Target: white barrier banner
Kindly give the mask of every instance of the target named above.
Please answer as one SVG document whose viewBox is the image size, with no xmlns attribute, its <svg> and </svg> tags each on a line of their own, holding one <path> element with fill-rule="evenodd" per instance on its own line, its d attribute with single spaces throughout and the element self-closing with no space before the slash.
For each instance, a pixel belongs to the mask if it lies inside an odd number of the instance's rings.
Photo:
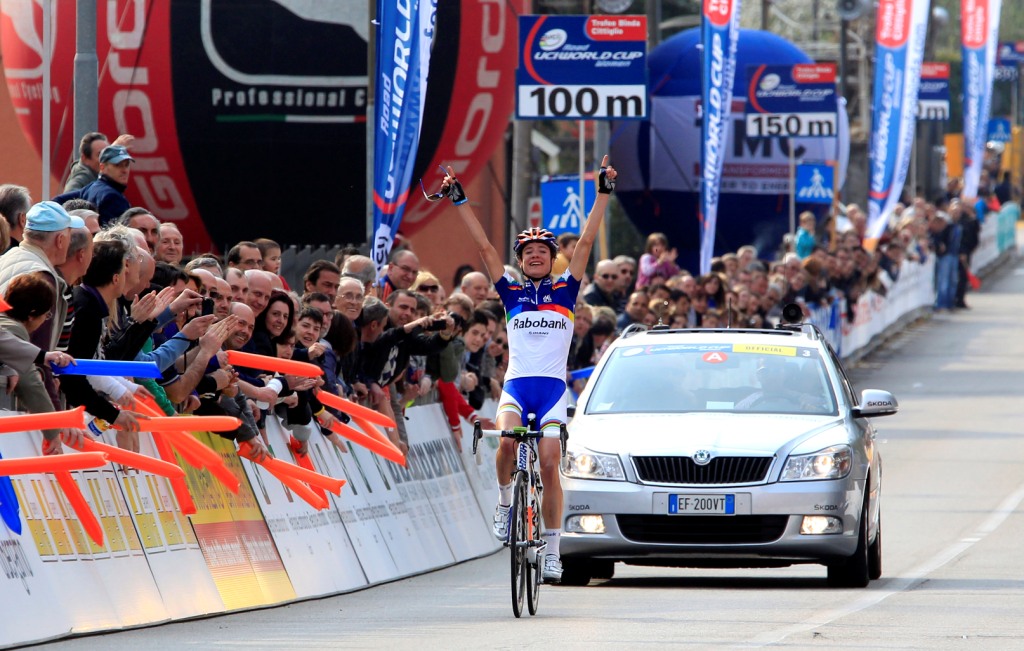
<svg viewBox="0 0 1024 651">
<path fill-rule="evenodd" d="M 256 464 L 244 462 L 243 466 L 251 481 L 255 484 L 257 474 L 262 488 L 257 494 L 257 500 L 296 594 L 298 598 L 334 593 L 366 586 L 367 579 L 343 524 L 340 512 L 334 505 L 332 493 L 326 494 L 330 508 L 318 511 L 293 493 L 270 473 Z M 290 434 L 274 415 L 266 417 L 266 432 L 269 443 L 276 457 L 289 463 L 296 462 L 288 446 Z M 321 454 L 315 453 L 311 455 L 316 471 L 326 474 L 333 474 L 323 464 Z M 310 440 L 313 445 L 324 444 L 321 434 L 317 433 Z M 340 472 L 332 476 L 344 478 Z"/>
<path fill-rule="evenodd" d="M 460 561 L 479 556 L 492 550 L 491 537 L 481 524 L 483 516 L 464 467 L 462 458 L 455 446 L 441 409 L 436 405 L 409 409 L 411 427 L 409 432 L 410 448 L 408 471 L 399 475 L 418 481 L 425 489 L 431 509 L 439 522 L 447 544 L 456 560 Z M 391 464 L 395 471 L 405 470 Z"/>
</svg>

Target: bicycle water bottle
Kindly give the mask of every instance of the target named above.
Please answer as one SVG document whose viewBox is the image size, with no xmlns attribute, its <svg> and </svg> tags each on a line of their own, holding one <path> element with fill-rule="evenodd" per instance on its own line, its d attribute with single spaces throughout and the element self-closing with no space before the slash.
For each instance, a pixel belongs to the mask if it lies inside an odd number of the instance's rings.
<svg viewBox="0 0 1024 651">
<path fill-rule="evenodd" d="M 100 418 L 96 417 L 92 417 L 90 421 L 88 422 L 86 427 L 89 432 L 98 438 L 107 430 L 111 428 L 111 424 Z"/>
</svg>

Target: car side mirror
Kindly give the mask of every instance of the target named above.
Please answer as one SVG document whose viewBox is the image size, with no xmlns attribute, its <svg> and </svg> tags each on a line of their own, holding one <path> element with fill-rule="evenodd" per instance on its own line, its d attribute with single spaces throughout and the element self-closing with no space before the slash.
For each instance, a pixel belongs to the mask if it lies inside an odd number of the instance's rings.
<svg viewBox="0 0 1024 651">
<path fill-rule="evenodd" d="M 861 394 L 861 401 L 859 405 L 852 409 L 853 418 L 886 416 L 896 414 L 898 410 L 898 404 L 894 396 L 888 391 L 873 389 L 864 389 Z"/>
</svg>

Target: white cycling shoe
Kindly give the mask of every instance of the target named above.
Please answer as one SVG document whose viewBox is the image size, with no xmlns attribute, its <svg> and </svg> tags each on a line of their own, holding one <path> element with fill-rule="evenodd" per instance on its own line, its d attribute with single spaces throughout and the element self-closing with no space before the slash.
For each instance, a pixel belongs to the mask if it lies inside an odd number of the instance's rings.
<svg viewBox="0 0 1024 651">
<path fill-rule="evenodd" d="M 501 541 L 507 541 L 509 530 L 509 523 L 511 506 L 503 506 L 498 503 L 493 518 L 493 533 L 496 538 Z"/>
<path fill-rule="evenodd" d="M 562 565 L 559 557 L 553 554 L 547 554 L 544 558 L 542 573 L 543 582 L 554 584 L 560 583 L 563 571 Z"/>
</svg>

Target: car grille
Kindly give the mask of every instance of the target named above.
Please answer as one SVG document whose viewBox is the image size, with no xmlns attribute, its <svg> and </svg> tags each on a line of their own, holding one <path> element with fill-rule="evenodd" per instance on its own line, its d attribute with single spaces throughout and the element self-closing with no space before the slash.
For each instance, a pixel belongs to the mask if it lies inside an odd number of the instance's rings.
<svg viewBox="0 0 1024 651">
<path fill-rule="evenodd" d="M 622 535 L 631 541 L 643 543 L 686 544 L 747 544 L 766 543 L 779 539 L 785 531 L 789 515 L 747 516 L 678 516 L 621 514 L 615 516 Z"/>
<path fill-rule="evenodd" d="M 645 483 L 698 485 L 703 484 L 733 484 L 756 483 L 763 482 L 774 457 L 715 457 L 706 465 L 698 465 L 689 457 L 671 456 L 633 456 L 633 462 L 639 479 Z"/>
</svg>

